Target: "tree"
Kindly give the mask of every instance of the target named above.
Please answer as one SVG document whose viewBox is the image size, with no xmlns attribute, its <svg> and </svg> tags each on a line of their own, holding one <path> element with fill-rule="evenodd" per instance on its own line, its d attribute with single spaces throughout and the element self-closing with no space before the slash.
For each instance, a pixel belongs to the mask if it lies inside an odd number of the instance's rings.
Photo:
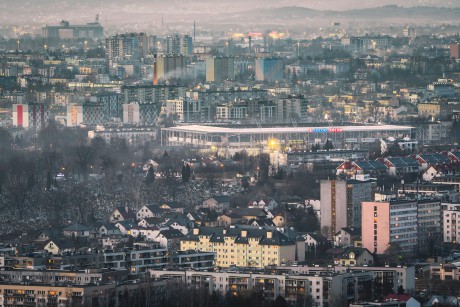
<svg viewBox="0 0 460 307">
<path fill-rule="evenodd" d="M 267 180 L 269 176 L 270 164 L 270 157 L 269 155 L 265 153 L 261 153 L 258 157 L 259 161 L 258 168 L 258 182 L 262 182 Z"/>
<path fill-rule="evenodd" d="M 325 145 L 324 143 L 323 149 L 328 151 L 334 148 L 331 140 L 327 139 Z"/>
<path fill-rule="evenodd" d="M 150 186 L 154 183 L 155 179 L 155 174 L 153 166 L 150 166 L 148 170 L 147 174 L 145 178 L 145 183 L 149 186 Z"/>
</svg>

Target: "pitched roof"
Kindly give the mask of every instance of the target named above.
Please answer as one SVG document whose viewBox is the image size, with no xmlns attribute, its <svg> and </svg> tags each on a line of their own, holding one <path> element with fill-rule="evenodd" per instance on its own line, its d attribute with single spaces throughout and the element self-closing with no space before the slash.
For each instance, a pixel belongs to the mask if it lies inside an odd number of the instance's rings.
<svg viewBox="0 0 460 307">
<path fill-rule="evenodd" d="M 276 229 L 263 229 L 256 227 L 247 226 L 243 228 L 229 228 L 225 229 L 221 227 L 199 227 L 199 235 L 194 235 L 192 229 L 184 238 L 184 240 L 199 241 L 198 237 L 203 235 L 210 237 L 210 242 L 223 242 L 225 237 L 231 237 L 235 239 L 235 243 L 247 244 L 249 238 L 259 239 L 259 244 L 264 245 L 290 245 L 295 244 L 295 242 Z M 269 238 L 269 232 L 271 232 L 271 238 Z M 243 231 L 247 232 L 244 235 Z"/>
<path fill-rule="evenodd" d="M 307 232 L 307 236 L 308 235 L 314 240 L 317 242 L 326 242 L 327 240 L 327 238 L 320 234 L 313 232 Z"/>
<path fill-rule="evenodd" d="M 231 212 L 237 214 L 241 216 L 247 216 L 266 217 L 266 215 L 267 215 L 264 209 L 260 208 L 235 208 L 231 209 Z"/>
<path fill-rule="evenodd" d="M 74 223 L 64 228 L 63 231 L 88 231 L 91 230 L 87 227 L 83 225 L 78 223 Z"/>
<path fill-rule="evenodd" d="M 386 170 L 386 168 L 385 164 L 380 161 L 376 160 L 376 161 L 369 160 L 364 160 L 362 161 L 355 161 L 354 163 L 356 166 L 364 171 L 373 171 Z"/>
<path fill-rule="evenodd" d="M 184 236 L 179 230 L 172 228 L 170 228 L 166 230 L 161 230 L 159 234 L 160 235 L 164 236 L 167 239 L 174 239 L 184 237 Z"/>
<path fill-rule="evenodd" d="M 434 153 L 436 154 L 425 154 L 418 156 L 422 159 L 427 163 L 430 164 L 441 164 L 450 163 L 450 161 L 446 155 L 440 154 Z"/>
<path fill-rule="evenodd" d="M 216 196 L 210 197 L 214 199 L 219 203 L 226 203 L 230 201 L 230 197 L 227 195 L 219 195 L 217 196 Z"/>
<path fill-rule="evenodd" d="M 419 165 L 418 161 L 415 159 L 411 157 L 390 157 L 386 159 L 396 167 L 418 167 Z"/>
<path fill-rule="evenodd" d="M 357 247 L 348 247 L 341 253 L 340 258 L 345 257 L 345 258 L 349 258 L 350 253 L 354 253 L 356 258 L 360 256 L 365 252 L 367 251 L 370 254 L 369 250 L 365 249 L 367 248 Z"/>
<path fill-rule="evenodd" d="M 357 228 L 353 227 L 343 227 L 345 228 L 340 228 L 344 231 L 353 236 L 360 236 L 361 234 L 361 228 L 355 227 Z"/>
<path fill-rule="evenodd" d="M 127 207 L 117 207 L 116 210 L 118 210 L 121 216 L 125 219 L 135 219 L 136 216 L 134 211 Z"/>
</svg>

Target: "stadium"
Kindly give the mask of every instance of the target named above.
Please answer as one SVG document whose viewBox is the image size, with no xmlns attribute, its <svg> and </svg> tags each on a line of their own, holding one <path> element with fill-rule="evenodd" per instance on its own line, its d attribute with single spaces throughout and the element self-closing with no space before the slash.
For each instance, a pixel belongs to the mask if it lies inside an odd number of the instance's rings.
<svg viewBox="0 0 460 307">
<path fill-rule="evenodd" d="M 370 143 L 375 143 L 378 139 L 392 137 L 397 138 L 411 136 L 414 127 L 394 125 L 373 125 L 351 126 L 305 127 L 277 127 L 243 128 L 196 125 L 188 125 L 160 129 L 162 145 L 171 146 L 187 146 L 201 148 L 223 148 L 246 149 L 257 148 L 261 150 L 301 146 L 306 147 L 316 144 L 324 145 L 328 139 L 335 148 L 353 149 L 358 148 L 367 148 Z"/>
</svg>

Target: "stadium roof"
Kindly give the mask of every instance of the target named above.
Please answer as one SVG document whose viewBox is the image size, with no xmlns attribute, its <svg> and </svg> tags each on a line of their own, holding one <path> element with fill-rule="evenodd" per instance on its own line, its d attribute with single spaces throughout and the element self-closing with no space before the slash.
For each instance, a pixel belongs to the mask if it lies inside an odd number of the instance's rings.
<svg viewBox="0 0 460 307">
<path fill-rule="evenodd" d="M 372 131 L 405 130 L 413 129 L 415 127 L 396 125 L 376 125 L 354 126 L 337 126 L 315 127 L 278 127 L 246 128 L 231 128 L 214 126 L 196 125 L 186 125 L 182 126 L 163 128 L 162 130 L 189 132 L 225 134 L 250 134 L 259 133 L 263 134 L 294 133 L 328 132 L 334 133 L 341 132 L 349 132 Z"/>
</svg>

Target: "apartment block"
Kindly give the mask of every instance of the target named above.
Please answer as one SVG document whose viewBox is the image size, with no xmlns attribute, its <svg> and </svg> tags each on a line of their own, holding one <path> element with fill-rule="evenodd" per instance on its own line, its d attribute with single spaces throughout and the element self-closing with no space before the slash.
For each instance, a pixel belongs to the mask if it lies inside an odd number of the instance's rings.
<svg viewBox="0 0 460 307">
<path fill-rule="evenodd" d="M 418 210 L 416 200 L 394 200 L 387 202 L 362 202 L 362 241 L 363 247 L 378 254 L 382 254 L 392 247 L 399 252 L 407 256 L 413 256 L 417 252 L 418 244 L 418 224 L 417 220 Z"/>
<path fill-rule="evenodd" d="M 291 263 L 295 261 L 303 261 L 305 256 L 304 241 L 296 241 L 290 238 L 276 229 L 270 230 L 255 228 L 240 228 L 202 227 L 193 229 L 180 243 L 180 251 L 195 250 L 206 252 L 216 252 L 216 266 L 225 268 L 230 266 L 263 268 L 269 265 L 281 265 L 281 263 Z"/>
<path fill-rule="evenodd" d="M 458 226 L 460 222 L 460 204 L 442 203 L 441 208 L 442 206 L 442 224 L 443 242 L 450 243 L 454 243 L 454 244 L 458 242 L 460 238 L 460 230 Z"/>
<path fill-rule="evenodd" d="M 361 227 L 361 202 L 372 200 L 372 182 L 368 181 L 348 180 L 349 181 L 329 180 L 322 180 L 320 185 L 321 215 L 321 228 L 326 227 L 330 228 L 329 235 L 330 238 L 343 228 L 350 226 Z"/>
</svg>

